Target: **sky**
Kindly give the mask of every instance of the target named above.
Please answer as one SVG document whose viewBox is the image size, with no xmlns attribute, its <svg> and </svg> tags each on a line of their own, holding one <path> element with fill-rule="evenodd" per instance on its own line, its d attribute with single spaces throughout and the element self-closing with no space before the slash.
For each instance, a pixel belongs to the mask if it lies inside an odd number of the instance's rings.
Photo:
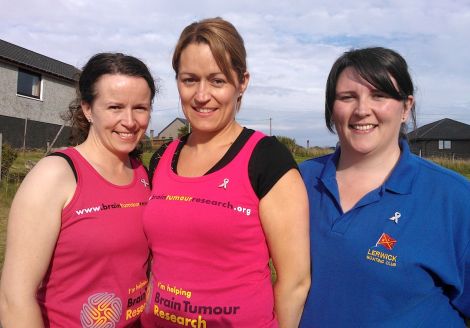
<svg viewBox="0 0 470 328">
<path fill-rule="evenodd" d="M 285 0 L 267 1 L 245 0 L 230 1 L 130 0 L 29 0 L 0 0 L 0 39 L 81 68 L 92 55 L 98 52 L 121 52 L 141 58 L 150 68 L 161 90 L 155 99 L 150 127 L 156 134 L 177 117 L 184 117 L 179 101 L 171 61 L 172 53 L 180 33 L 185 26 L 200 19 L 219 16 L 233 23 L 244 39 L 247 52 L 248 69 L 251 77 L 237 120 L 244 126 L 262 131 L 267 134 L 287 136 L 295 139 L 300 146 L 334 146 L 338 137 L 328 131 L 324 122 L 324 87 L 332 63 L 343 53 L 351 49 L 372 46 L 384 46 L 396 50 L 407 60 L 416 89 L 417 121 L 418 127 L 443 118 L 449 118 L 470 124 L 470 0 L 421 0 L 405 1 L 379 0 L 349 1 Z"/>
</svg>

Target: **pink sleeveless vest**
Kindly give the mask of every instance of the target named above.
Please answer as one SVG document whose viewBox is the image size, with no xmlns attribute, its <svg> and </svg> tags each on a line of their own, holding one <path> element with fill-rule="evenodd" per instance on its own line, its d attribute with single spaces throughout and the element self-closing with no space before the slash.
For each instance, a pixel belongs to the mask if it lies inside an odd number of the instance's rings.
<svg viewBox="0 0 470 328">
<path fill-rule="evenodd" d="M 147 285 L 146 272 L 146 262 L 148 258 L 148 247 L 141 221 L 143 210 L 150 193 L 147 174 L 143 166 L 134 160 L 134 180 L 127 186 L 116 186 L 102 178 L 96 170 L 72 147 L 62 151 L 71 158 L 77 171 L 78 178 L 76 190 L 72 200 L 62 212 L 62 222 L 60 232 L 48 272 L 38 292 L 37 298 L 42 310 L 46 327 L 82 328 L 101 327 L 117 328 L 130 326 L 137 321 L 145 306 L 145 293 Z"/>
<path fill-rule="evenodd" d="M 171 161 L 179 140 L 170 144 L 160 161 L 153 180 L 153 191 L 144 215 L 144 227 L 153 255 L 150 297 L 142 318 L 143 327 L 257 327 L 278 327 L 274 313 L 273 294 L 268 263 L 269 255 L 258 212 L 259 200 L 252 188 L 248 174 L 248 163 L 254 148 L 263 135 L 256 131 L 240 152 L 228 165 L 217 171 L 204 176 L 191 178 L 178 176 L 171 170 Z"/>
</svg>

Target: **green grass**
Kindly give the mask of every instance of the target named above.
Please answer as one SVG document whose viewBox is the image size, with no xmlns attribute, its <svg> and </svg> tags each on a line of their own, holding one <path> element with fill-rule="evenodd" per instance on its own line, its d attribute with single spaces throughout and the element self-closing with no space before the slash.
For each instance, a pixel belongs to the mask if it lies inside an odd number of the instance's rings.
<svg viewBox="0 0 470 328">
<path fill-rule="evenodd" d="M 10 169 L 8 175 L 1 180 L 0 185 L 0 272 L 2 271 L 4 256 L 6 239 L 7 223 L 8 214 L 11 203 L 18 188 L 21 182 L 31 167 L 45 156 L 43 151 L 27 151 L 24 153 L 20 151 L 17 158 Z"/>
<path fill-rule="evenodd" d="M 470 160 L 453 160 L 448 158 L 433 157 L 428 159 L 440 165 L 450 169 L 459 173 L 467 177 L 468 178 L 470 178 Z"/>
<path fill-rule="evenodd" d="M 144 152 L 142 155 L 142 161 L 147 168 L 149 164 L 149 162 L 150 161 L 152 154 L 153 156 L 153 152 Z"/>
<path fill-rule="evenodd" d="M 303 148 L 296 150 L 293 155 L 297 163 L 300 163 L 308 159 L 323 156 L 331 153 L 334 151 L 330 148 L 313 147 L 308 149 Z"/>
<path fill-rule="evenodd" d="M 10 202 L 3 199 L 3 196 L 0 201 L 0 273 L 1 273 L 3 266 L 4 255 L 5 249 L 6 236 L 7 224 L 7 220 Z"/>
<path fill-rule="evenodd" d="M 7 224 L 7 220 L 9 209 L 15 193 L 20 184 L 19 179 L 14 179 L 10 181 L 6 179 L 2 179 L 0 186 L 0 273 L 1 273 L 3 266 L 5 248 L 6 238 Z"/>
</svg>

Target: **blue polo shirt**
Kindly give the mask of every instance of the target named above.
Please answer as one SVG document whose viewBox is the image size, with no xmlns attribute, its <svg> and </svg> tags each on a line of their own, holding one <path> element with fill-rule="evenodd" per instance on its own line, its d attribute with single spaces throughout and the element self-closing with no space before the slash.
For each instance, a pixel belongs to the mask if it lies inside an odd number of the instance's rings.
<svg viewBox="0 0 470 328">
<path fill-rule="evenodd" d="M 312 267 L 312 284 L 301 321 L 300 327 L 456 327 L 465 327 L 463 316 L 470 316 L 470 182 L 460 175 L 411 154 L 406 141 L 400 141 L 401 157 L 390 176 L 383 185 L 364 196 L 352 209 L 344 214 L 341 208 L 336 176 L 336 167 L 340 152 L 339 148 L 334 154 L 305 161 L 299 165 L 309 193 Z"/>
</svg>

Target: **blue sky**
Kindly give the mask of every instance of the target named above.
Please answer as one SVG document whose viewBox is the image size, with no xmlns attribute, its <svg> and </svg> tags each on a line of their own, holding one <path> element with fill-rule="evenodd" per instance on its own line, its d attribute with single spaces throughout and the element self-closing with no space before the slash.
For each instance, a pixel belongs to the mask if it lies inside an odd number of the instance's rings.
<svg viewBox="0 0 470 328">
<path fill-rule="evenodd" d="M 452 1 L 420 0 L 408 1 L 303 1 L 256 1 L 252 0 L 224 1 L 104 0 L 55 0 L 29 1 L 8 1 L 8 9 L 0 11 L 0 38 L 81 68 L 93 53 L 105 51 L 118 51 L 137 56 L 149 65 L 160 86 L 160 93 L 155 100 L 151 126 L 156 133 L 176 117 L 183 117 L 178 98 L 171 62 L 173 48 L 182 29 L 191 22 L 207 17 L 220 16 L 232 22 L 244 37 L 248 55 L 248 63 L 251 79 L 238 119 L 242 125 L 269 133 L 270 117 L 272 134 L 295 138 L 298 144 L 305 146 L 308 139 L 310 145 L 327 146 L 334 145 L 337 137 L 326 130 L 323 117 L 324 86 L 330 67 L 339 55 L 352 48 L 371 46 L 385 46 L 395 49 L 407 59 L 416 86 L 417 114 L 418 126 L 446 117 L 470 124 L 470 2 L 462 0 Z M 5 9 L 7 0 L 1 0 Z"/>
</svg>

